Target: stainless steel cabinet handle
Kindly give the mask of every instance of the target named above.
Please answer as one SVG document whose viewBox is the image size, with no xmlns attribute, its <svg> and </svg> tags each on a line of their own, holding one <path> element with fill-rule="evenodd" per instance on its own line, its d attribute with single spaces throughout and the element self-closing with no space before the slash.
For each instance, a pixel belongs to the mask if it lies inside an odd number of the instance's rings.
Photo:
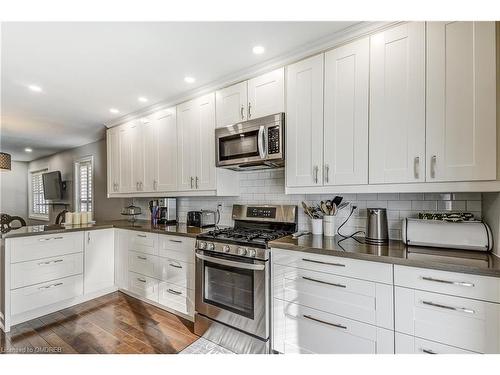
<svg viewBox="0 0 500 375">
<path fill-rule="evenodd" d="M 241 118 L 243 121 L 244 117 L 244 105 L 241 106 L 241 112 L 240 110 L 241 114 Z"/>
<path fill-rule="evenodd" d="M 49 238 L 44 238 L 38 240 L 40 241 L 47 241 L 56 240 L 63 239 L 63 237 L 53 237 Z"/>
<path fill-rule="evenodd" d="M 146 283 L 146 279 L 141 278 L 137 278 L 137 280 L 141 282 Z"/>
<path fill-rule="evenodd" d="M 433 277 L 422 276 L 421 279 L 427 281 L 454 285 L 468 287 L 473 287 L 476 285 L 470 282 L 453 281 L 441 279 L 431 278 Z"/>
<path fill-rule="evenodd" d="M 431 163 L 430 168 L 431 166 L 430 172 L 431 178 L 435 178 L 436 176 L 436 169 L 437 157 L 436 155 L 432 155 L 431 159 Z"/>
<path fill-rule="evenodd" d="M 456 307 L 444 305 L 436 303 L 429 301 L 422 301 L 422 305 L 423 304 L 434 307 L 450 310 L 467 313 L 470 314 L 475 314 L 475 310 L 460 307 Z"/>
<path fill-rule="evenodd" d="M 147 257 L 141 256 L 137 256 L 137 258 L 143 260 L 147 260 Z"/>
<path fill-rule="evenodd" d="M 302 258 L 302 261 L 314 263 L 323 264 L 328 265 L 341 267 L 345 267 L 345 264 L 335 263 L 321 261 L 313 260 L 305 258 Z"/>
<path fill-rule="evenodd" d="M 137 234 L 138 237 L 145 238 L 148 236 L 144 234 Z"/>
<path fill-rule="evenodd" d="M 419 179 L 420 173 L 420 159 L 417 155 L 414 160 L 414 177 L 415 179 Z"/>
<path fill-rule="evenodd" d="M 315 318 L 309 315 L 303 315 L 303 319 L 304 318 L 318 322 L 324 324 L 338 328 L 345 329 L 347 329 L 347 327 L 343 325 L 334 323 L 332 323 Z"/>
<path fill-rule="evenodd" d="M 313 176 L 314 182 L 314 183 L 318 184 L 318 172 L 319 168 L 318 166 L 314 166 L 313 168 L 313 172 L 314 178 Z"/>
<path fill-rule="evenodd" d="M 175 268 L 183 269 L 182 268 L 182 266 L 177 264 L 171 263 L 169 263 L 169 265 Z"/>
<path fill-rule="evenodd" d="M 181 243 L 184 241 L 178 240 L 174 240 L 170 239 L 169 241 L 172 242 L 177 243 Z"/>
<path fill-rule="evenodd" d="M 196 176 L 195 181 L 195 188 L 198 189 L 198 183 L 199 179 L 198 176 Z"/>
<path fill-rule="evenodd" d="M 170 289 L 167 289 L 167 293 L 168 292 L 175 295 L 180 295 L 183 293 L 178 291 L 168 288 Z"/>
<path fill-rule="evenodd" d="M 429 349 L 425 349 L 423 348 L 420 350 L 424 353 L 429 354 L 437 354 L 437 353 Z"/>
<path fill-rule="evenodd" d="M 157 181 L 155 180 L 153 180 L 153 189 L 156 190 L 157 190 Z"/>
<path fill-rule="evenodd" d="M 63 283 L 61 282 L 59 283 L 57 283 L 46 286 L 40 287 L 37 289 L 42 290 L 49 289 L 59 286 L 63 285 Z"/>
<path fill-rule="evenodd" d="M 342 288 L 346 288 L 346 285 L 334 283 L 324 281 L 315 279 L 309 277 L 303 276 L 302 279 L 314 282 L 328 285 Z"/>
<path fill-rule="evenodd" d="M 56 259 L 58 260 L 47 261 L 38 263 L 39 266 L 48 265 L 52 264 L 57 263 L 63 262 L 63 259 Z"/>
<path fill-rule="evenodd" d="M 87 235 L 87 243 L 90 243 L 91 237 L 90 236 L 90 232 L 88 232 Z"/>
<path fill-rule="evenodd" d="M 248 102 L 248 119 L 252 118 L 251 117 L 251 104 L 252 103 Z"/>
<path fill-rule="evenodd" d="M 240 262 L 223 259 L 204 255 L 197 253 L 195 255 L 198 259 L 209 262 L 228 266 L 241 269 L 245 269 L 257 271 L 261 271 L 265 269 L 265 265 L 263 264 L 242 263 Z"/>
<path fill-rule="evenodd" d="M 139 182 L 136 182 L 136 189 L 138 192 L 139 188 Z"/>
<path fill-rule="evenodd" d="M 193 185 L 194 179 L 193 177 L 190 177 L 190 185 L 191 189 L 193 189 Z"/>
<path fill-rule="evenodd" d="M 324 167 L 325 171 L 325 183 L 329 183 L 329 166 L 327 163 Z"/>
</svg>

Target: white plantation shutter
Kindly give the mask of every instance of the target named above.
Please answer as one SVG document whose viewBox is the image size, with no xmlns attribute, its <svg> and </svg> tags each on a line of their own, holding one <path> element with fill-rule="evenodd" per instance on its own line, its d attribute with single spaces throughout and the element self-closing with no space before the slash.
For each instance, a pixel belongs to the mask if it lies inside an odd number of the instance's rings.
<svg viewBox="0 0 500 375">
<path fill-rule="evenodd" d="M 37 216 L 48 217 L 48 206 L 44 196 L 43 187 L 43 181 L 42 174 L 48 171 L 46 169 L 41 171 L 31 172 L 31 215 Z"/>
<path fill-rule="evenodd" d="M 85 159 L 76 163 L 77 181 L 77 207 L 80 212 L 86 212 L 93 211 L 92 203 L 93 201 L 93 182 L 92 159 Z"/>
</svg>

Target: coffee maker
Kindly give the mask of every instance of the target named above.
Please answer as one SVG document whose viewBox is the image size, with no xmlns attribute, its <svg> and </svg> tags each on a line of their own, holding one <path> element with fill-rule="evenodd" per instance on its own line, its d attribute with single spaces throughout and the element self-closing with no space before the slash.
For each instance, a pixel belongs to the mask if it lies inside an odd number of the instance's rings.
<svg viewBox="0 0 500 375">
<path fill-rule="evenodd" d="M 177 223 L 176 198 L 162 198 L 158 199 L 149 201 L 149 206 L 151 214 L 151 220 L 153 225 L 172 225 Z"/>
</svg>

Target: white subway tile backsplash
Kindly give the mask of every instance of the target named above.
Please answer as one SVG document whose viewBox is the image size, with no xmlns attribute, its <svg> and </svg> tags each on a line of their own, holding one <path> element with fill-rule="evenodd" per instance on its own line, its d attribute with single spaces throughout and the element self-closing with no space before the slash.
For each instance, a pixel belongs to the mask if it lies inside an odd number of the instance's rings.
<svg viewBox="0 0 500 375">
<path fill-rule="evenodd" d="M 390 238 L 395 239 L 401 239 L 401 224 L 403 219 L 407 217 L 418 217 L 418 212 L 427 211 L 467 211 L 473 213 L 476 218 L 481 218 L 481 193 L 385 193 L 335 194 L 306 194 L 286 195 L 284 169 L 279 170 L 265 171 L 243 172 L 237 174 L 241 185 L 241 194 L 237 197 L 179 197 L 177 206 L 179 222 L 185 223 L 187 211 L 205 209 L 216 210 L 218 202 L 222 204 L 220 225 L 233 225 L 231 214 L 233 204 L 292 204 L 298 206 L 298 223 L 299 229 L 310 229 L 310 221 L 301 208 L 301 201 L 305 201 L 310 205 L 333 199 L 335 195 L 342 195 L 345 201 L 350 202 L 358 207 L 349 220 L 342 228 L 343 235 L 366 229 L 366 208 L 387 208 Z M 148 198 L 136 198 L 133 203 L 143 209 L 142 219 L 149 219 Z M 337 227 L 343 223 L 350 213 L 350 206 L 338 213 L 336 223 Z"/>
</svg>

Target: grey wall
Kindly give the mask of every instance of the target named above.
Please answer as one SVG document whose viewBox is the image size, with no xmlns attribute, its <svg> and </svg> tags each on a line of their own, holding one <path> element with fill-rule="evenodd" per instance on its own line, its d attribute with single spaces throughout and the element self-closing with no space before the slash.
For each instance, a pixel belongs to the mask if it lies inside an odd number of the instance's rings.
<svg viewBox="0 0 500 375">
<path fill-rule="evenodd" d="M 38 159 L 29 163 L 29 171 L 34 171 L 46 168 L 50 171 L 61 171 L 63 181 L 68 181 L 68 185 L 64 200 L 71 204 L 70 210 L 74 210 L 73 206 L 74 204 L 73 185 L 74 177 L 74 162 L 84 157 L 93 155 L 94 161 L 94 219 L 99 221 L 121 219 L 120 211 L 122 207 L 129 204 L 129 200 L 115 198 L 111 199 L 107 198 L 107 179 L 106 144 L 105 139 L 79 147 L 61 152 L 44 158 Z M 49 210 L 49 221 L 53 223 L 57 214 L 64 208 L 58 206 Z"/>
<path fill-rule="evenodd" d="M 0 199 L 0 212 L 15 216 L 13 215 L 20 216 L 27 220 L 28 210 L 28 178 L 27 180 L 28 162 L 12 161 L 11 171 L 4 171 L 0 172 L 0 186 L 1 190 Z"/>
</svg>

